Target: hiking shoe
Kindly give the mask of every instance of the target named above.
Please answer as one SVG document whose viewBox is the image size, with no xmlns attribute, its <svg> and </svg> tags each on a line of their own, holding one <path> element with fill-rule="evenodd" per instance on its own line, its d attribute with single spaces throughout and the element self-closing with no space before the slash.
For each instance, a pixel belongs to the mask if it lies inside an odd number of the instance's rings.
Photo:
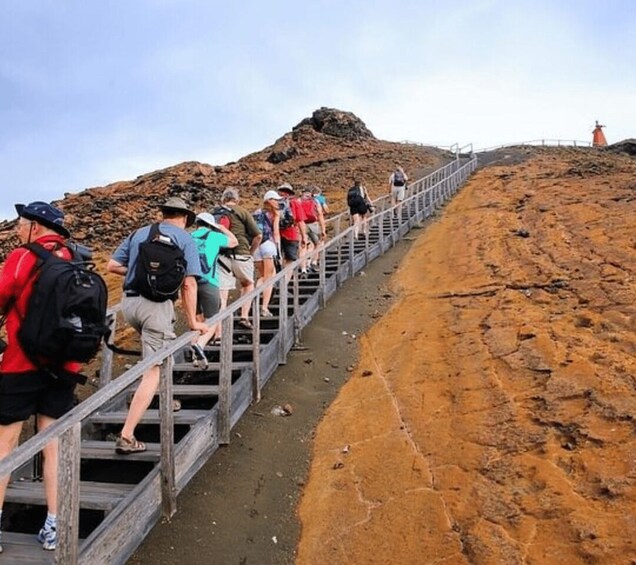
<svg viewBox="0 0 636 565">
<path fill-rule="evenodd" d="M 116 453 L 124 455 L 146 451 L 146 447 L 144 443 L 137 440 L 134 436 L 130 438 L 126 438 L 120 435 L 117 439 L 115 447 Z"/>
<path fill-rule="evenodd" d="M 43 549 L 51 551 L 56 549 L 57 539 L 57 535 L 55 526 L 47 526 L 45 523 L 45 526 L 41 528 L 37 536 L 38 541 L 43 544 Z"/>
<path fill-rule="evenodd" d="M 198 367 L 203 369 L 207 369 L 208 365 L 208 360 L 205 354 L 203 347 L 197 343 L 191 345 L 192 355 L 193 353 L 193 364 Z"/>
<path fill-rule="evenodd" d="M 253 329 L 253 327 L 250 321 L 246 318 L 241 318 L 238 323 L 238 326 L 245 329 Z"/>
</svg>

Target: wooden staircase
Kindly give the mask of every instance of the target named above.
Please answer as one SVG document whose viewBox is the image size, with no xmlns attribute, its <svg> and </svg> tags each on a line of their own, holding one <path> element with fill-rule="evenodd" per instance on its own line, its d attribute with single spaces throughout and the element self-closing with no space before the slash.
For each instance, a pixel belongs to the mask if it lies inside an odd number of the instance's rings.
<svg viewBox="0 0 636 565">
<path fill-rule="evenodd" d="M 341 284 L 401 239 L 413 226 L 429 216 L 457 190 L 476 166 L 474 159 L 463 163 L 458 160 L 412 185 L 413 195 L 405 202 L 401 219 L 393 218 L 391 209 L 378 200 L 368 238 L 354 240 L 350 228 L 335 234 L 320 252 L 320 272 L 301 274 L 299 262 L 290 268 L 292 280 L 286 285 L 284 273 L 277 276 L 270 307 L 273 317 L 259 317 L 257 308 L 260 289 L 232 304 L 218 316 L 223 328 L 222 343 L 204 348 L 209 364 L 205 370 L 194 365 L 189 347 L 190 335 L 182 336 L 170 347 L 145 360 L 107 384 L 46 431 L 31 438 L 13 454 L 0 463 L 0 471 L 10 468 L 13 472 L 7 492 L 3 522 L 3 553 L 0 558 L 8 563 L 71 563 L 102 564 L 124 563 L 157 520 L 176 512 L 176 496 L 222 443 L 229 443 L 229 432 L 252 402 L 259 400 L 260 391 L 300 337 L 302 329 Z M 56 552 L 45 552 L 34 537 L 46 514 L 43 484 L 34 469 L 32 458 L 52 437 L 60 439 L 60 508 L 58 516 L 59 540 Z M 114 440 L 127 415 L 127 403 L 144 369 L 164 358 L 160 391 L 136 430 L 136 436 L 148 446 L 147 452 L 119 456 L 114 449 Z M 245 330 L 236 325 L 241 303 L 251 300 L 254 330 Z M 167 410 L 175 398 L 181 402 L 181 411 Z"/>
</svg>

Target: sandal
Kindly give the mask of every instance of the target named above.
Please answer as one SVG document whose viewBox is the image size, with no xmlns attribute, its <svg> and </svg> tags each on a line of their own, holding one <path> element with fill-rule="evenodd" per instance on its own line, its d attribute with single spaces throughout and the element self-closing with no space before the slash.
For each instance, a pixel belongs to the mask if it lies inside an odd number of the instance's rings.
<svg viewBox="0 0 636 565">
<path fill-rule="evenodd" d="M 177 399 L 173 399 L 172 404 L 172 406 L 173 412 L 177 412 L 181 410 L 181 407 L 182 409 L 181 401 Z"/>
<path fill-rule="evenodd" d="M 273 315 L 271 311 L 269 309 L 265 308 L 263 309 L 261 309 L 260 313 L 261 317 L 272 317 Z"/>
<path fill-rule="evenodd" d="M 197 343 L 195 343 L 190 346 L 192 351 L 193 357 L 193 364 L 197 367 L 203 369 L 207 369 L 208 365 L 208 360 L 205 354 L 203 347 Z"/>
<path fill-rule="evenodd" d="M 119 436 L 116 441 L 115 449 L 116 453 L 124 455 L 135 453 L 143 452 L 147 449 L 144 443 L 139 441 L 133 436 L 130 438 L 126 438 L 120 435 Z"/>
<path fill-rule="evenodd" d="M 245 329 L 253 329 L 253 327 L 251 323 L 248 319 L 244 318 L 241 318 L 238 323 L 238 326 Z"/>
</svg>

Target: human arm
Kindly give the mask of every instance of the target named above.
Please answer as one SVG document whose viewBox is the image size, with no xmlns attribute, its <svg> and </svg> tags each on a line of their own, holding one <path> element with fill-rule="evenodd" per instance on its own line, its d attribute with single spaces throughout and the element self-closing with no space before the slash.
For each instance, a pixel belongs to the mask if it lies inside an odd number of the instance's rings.
<svg viewBox="0 0 636 565">
<path fill-rule="evenodd" d="M 181 290 L 182 307 L 189 327 L 192 330 L 203 332 L 207 332 L 209 328 L 205 323 L 198 321 L 196 317 L 197 299 L 197 284 L 196 277 L 192 276 L 185 276 Z"/>
<path fill-rule="evenodd" d="M 322 207 L 319 203 L 317 207 L 317 213 L 318 221 L 320 228 L 320 235 L 323 240 L 326 238 L 326 224 L 325 219 Z"/>
<path fill-rule="evenodd" d="M 227 228 L 221 224 L 217 222 L 216 227 L 219 232 L 223 233 L 227 238 L 227 244 L 225 247 L 232 249 L 238 245 L 238 241 L 235 235 Z"/>
<path fill-rule="evenodd" d="M 127 266 L 123 265 L 114 259 L 111 258 L 108 263 L 106 268 L 108 272 L 116 274 L 121 276 L 125 276 L 128 270 Z"/>
</svg>

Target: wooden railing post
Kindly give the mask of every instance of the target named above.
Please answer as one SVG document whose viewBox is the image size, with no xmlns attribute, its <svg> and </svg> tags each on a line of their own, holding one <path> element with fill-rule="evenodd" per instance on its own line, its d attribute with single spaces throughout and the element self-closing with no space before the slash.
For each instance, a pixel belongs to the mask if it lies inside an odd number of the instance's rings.
<svg viewBox="0 0 636 565">
<path fill-rule="evenodd" d="M 78 561 L 79 530 L 80 490 L 80 462 L 81 440 L 81 423 L 78 422 L 60 435 L 58 442 L 58 474 L 57 478 L 58 510 L 57 545 L 55 553 L 55 563 L 59 565 L 76 565 Z"/>
<path fill-rule="evenodd" d="M 108 384 L 112 379 L 113 359 L 114 355 L 113 351 L 104 344 L 101 351 L 102 357 L 99 375 L 99 387 L 101 388 Z M 114 342 L 117 325 L 117 312 L 113 312 L 110 316 L 108 322 L 110 333 L 108 339 L 108 343 L 112 344 Z"/>
<path fill-rule="evenodd" d="M 233 316 L 228 316 L 221 321 L 222 329 L 222 333 L 220 351 L 219 389 L 218 412 L 218 422 L 219 444 L 229 444 L 230 440 L 230 430 L 231 424 L 230 420 L 231 408 L 232 353 L 233 335 Z"/>
<path fill-rule="evenodd" d="M 261 376 L 260 349 L 260 330 L 261 320 L 259 304 L 259 298 L 257 295 L 252 302 L 253 321 L 252 350 L 253 363 L 252 370 L 252 402 L 259 402 L 261 398 L 261 388 L 260 384 Z"/>
<path fill-rule="evenodd" d="M 327 246 L 323 245 L 319 253 L 319 291 L 320 295 L 319 299 L 321 308 L 325 308 L 327 303 L 326 284 L 326 247 Z"/>
<path fill-rule="evenodd" d="M 288 286 L 287 277 L 285 276 L 280 279 L 278 284 L 279 302 L 279 333 L 278 356 L 278 361 L 280 365 L 286 363 L 287 353 L 285 338 L 286 333 L 285 331 L 288 321 Z"/>
<path fill-rule="evenodd" d="M 173 398 L 173 367 L 174 363 L 173 356 L 171 355 L 165 359 L 160 367 L 160 386 L 159 395 L 160 403 L 159 408 L 160 420 L 161 454 L 160 466 L 161 470 L 161 497 L 162 514 L 165 519 L 169 520 L 176 512 L 176 490 L 174 444 L 174 421 Z"/>
</svg>

